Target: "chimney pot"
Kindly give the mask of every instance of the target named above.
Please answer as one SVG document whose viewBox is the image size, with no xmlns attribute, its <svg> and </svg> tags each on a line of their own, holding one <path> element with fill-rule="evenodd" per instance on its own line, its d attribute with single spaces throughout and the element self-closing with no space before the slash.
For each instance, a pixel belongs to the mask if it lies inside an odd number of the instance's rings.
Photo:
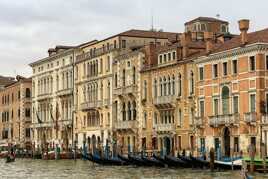
<svg viewBox="0 0 268 179">
<path fill-rule="evenodd" d="M 239 20 L 238 24 L 239 22 L 239 27 L 240 31 L 248 31 L 249 27 L 249 20 L 247 19 L 241 19 L 243 20 Z"/>
<path fill-rule="evenodd" d="M 251 22 L 247 19 L 241 19 L 243 20 L 239 20 L 239 28 L 241 32 L 240 36 L 241 38 L 241 44 L 244 45 L 248 42 L 248 36 L 247 32 L 249 28 L 249 22 Z"/>
</svg>

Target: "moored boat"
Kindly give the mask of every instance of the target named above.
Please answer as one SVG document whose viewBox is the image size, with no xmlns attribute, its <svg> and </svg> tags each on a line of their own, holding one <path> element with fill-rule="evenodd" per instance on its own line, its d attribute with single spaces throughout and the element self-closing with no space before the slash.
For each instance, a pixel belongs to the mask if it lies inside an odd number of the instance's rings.
<svg viewBox="0 0 268 179">
<path fill-rule="evenodd" d="M 143 160 L 140 156 L 128 155 L 128 159 L 130 160 L 131 164 L 138 166 L 151 166 L 151 164 L 146 162 L 146 161 Z"/>
<path fill-rule="evenodd" d="M 169 156 L 165 156 L 165 160 L 168 164 L 169 166 L 180 167 L 187 168 L 191 167 L 191 165 L 180 159 L 176 157 Z"/>
<path fill-rule="evenodd" d="M 191 159 L 195 165 L 196 166 L 199 168 L 205 168 L 209 167 L 209 161 L 199 158 L 191 156 L 190 157 Z"/>
<path fill-rule="evenodd" d="M 89 154 L 90 155 L 86 158 L 89 160 L 95 163 L 97 163 L 103 165 L 125 165 L 128 164 L 119 158 L 112 158 L 108 159 L 102 158 L 100 156 Z"/>
<path fill-rule="evenodd" d="M 152 157 L 148 158 L 150 157 L 142 157 L 143 160 L 145 160 L 143 161 L 147 163 L 147 165 L 159 167 L 165 167 L 165 163 L 162 162 Z"/>
<path fill-rule="evenodd" d="M 215 169 L 229 170 L 233 169 L 234 170 L 241 170 L 242 166 L 242 159 L 238 159 L 238 160 L 226 162 L 227 161 L 217 161 L 217 159 L 214 163 Z"/>
</svg>

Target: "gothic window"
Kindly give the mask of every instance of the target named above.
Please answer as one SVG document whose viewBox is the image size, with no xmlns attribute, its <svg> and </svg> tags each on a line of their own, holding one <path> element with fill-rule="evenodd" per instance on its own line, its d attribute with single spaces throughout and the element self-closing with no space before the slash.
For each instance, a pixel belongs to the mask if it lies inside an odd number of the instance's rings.
<svg viewBox="0 0 268 179">
<path fill-rule="evenodd" d="M 178 79 L 178 96 L 181 96 L 181 91 L 182 93 L 181 89 L 182 91 L 182 81 L 181 74 L 179 74 Z"/>
<path fill-rule="evenodd" d="M 128 120 L 131 120 L 131 104 L 132 103 L 128 102 Z"/>
<path fill-rule="evenodd" d="M 168 78 L 168 93 L 167 91 L 168 94 L 166 95 L 170 95 L 171 93 L 171 81 L 169 75 Z"/>
<path fill-rule="evenodd" d="M 136 102 L 134 100 L 132 106 L 133 104 L 133 120 L 136 120 Z"/>
<path fill-rule="evenodd" d="M 157 97 L 157 80 L 155 78 L 154 83 L 154 97 Z"/>
<path fill-rule="evenodd" d="M 122 118 L 124 122 L 126 119 L 126 107 L 125 103 L 123 103 L 122 108 Z"/>
<path fill-rule="evenodd" d="M 222 113 L 225 114 L 229 114 L 229 88 L 226 86 L 225 85 L 222 89 Z"/>
<path fill-rule="evenodd" d="M 190 94 L 191 96 L 194 92 L 194 75 L 192 71 L 191 70 L 190 77 Z"/>
<path fill-rule="evenodd" d="M 172 79 L 172 95 L 175 95 L 175 76 L 173 74 Z"/>
</svg>

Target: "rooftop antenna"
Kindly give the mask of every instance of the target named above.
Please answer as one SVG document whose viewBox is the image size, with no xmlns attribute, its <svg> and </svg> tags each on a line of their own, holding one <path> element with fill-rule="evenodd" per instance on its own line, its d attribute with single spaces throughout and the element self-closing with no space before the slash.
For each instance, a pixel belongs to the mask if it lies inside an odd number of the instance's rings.
<svg viewBox="0 0 268 179">
<path fill-rule="evenodd" d="M 153 14 L 153 9 L 151 7 L 151 31 L 154 31 L 154 27 Z"/>
<path fill-rule="evenodd" d="M 220 18 L 220 14 L 216 14 L 216 17 L 219 19 Z"/>
</svg>

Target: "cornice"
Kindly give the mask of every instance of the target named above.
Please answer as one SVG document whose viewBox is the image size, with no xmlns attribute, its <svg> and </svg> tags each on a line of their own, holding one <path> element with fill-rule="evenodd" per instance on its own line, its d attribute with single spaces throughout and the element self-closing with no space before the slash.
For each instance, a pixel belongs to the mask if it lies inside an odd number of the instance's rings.
<svg viewBox="0 0 268 179">
<path fill-rule="evenodd" d="M 261 52 L 268 51 L 268 44 L 265 44 L 260 43 L 256 44 L 252 44 L 244 47 L 243 46 L 226 51 L 221 52 L 213 54 L 211 54 L 207 56 L 198 57 L 194 60 L 196 64 L 209 62 L 214 61 L 221 59 L 227 58 L 231 58 L 235 56 L 239 56 L 253 52 Z"/>
</svg>

